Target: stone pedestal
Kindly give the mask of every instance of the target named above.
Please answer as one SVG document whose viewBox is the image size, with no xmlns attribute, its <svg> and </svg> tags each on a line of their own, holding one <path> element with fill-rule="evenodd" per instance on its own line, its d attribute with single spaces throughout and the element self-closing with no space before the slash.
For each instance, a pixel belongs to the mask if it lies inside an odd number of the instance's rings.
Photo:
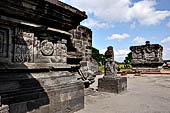
<svg viewBox="0 0 170 113">
<path fill-rule="evenodd" d="M 115 77 L 111 78 L 100 78 L 98 81 L 98 90 L 101 92 L 117 93 L 119 93 L 127 89 L 127 78 L 125 77 Z"/>
</svg>

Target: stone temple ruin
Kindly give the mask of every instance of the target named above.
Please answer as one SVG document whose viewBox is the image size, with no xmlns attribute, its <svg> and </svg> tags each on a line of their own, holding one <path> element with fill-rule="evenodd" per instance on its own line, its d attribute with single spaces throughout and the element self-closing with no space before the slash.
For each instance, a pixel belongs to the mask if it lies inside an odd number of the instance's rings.
<svg viewBox="0 0 170 113">
<path fill-rule="evenodd" d="M 85 84 L 85 85 L 89 86 L 88 85 L 94 82 L 95 76 L 98 71 L 99 71 L 98 64 L 91 56 L 92 56 L 92 31 L 89 29 L 83 26 L 78 26 L 77 29 L 73 29 L 69 31 L 73 36 L 72 39 L 73 46 L 75 47 L 77 52 L 76 53 L 78 57 L 75 58 L 78 59 L 80 55 L 81 56 L 80 59 L 81 60 L 80 63 L 81 66 L 79 70 L 79 74 L 82 75 L 78 77 L 80 77 L 84 80 Z M 73 63 L 75 62 L 74 60 L 70 60 L 70 61 L 74 61 Z M 71 54 L 74 55 L 76 54 Z"/>
<path fill-rule="evenodd" d="M 0 113 L 65 113 L 74 112 L 84 108 L 84 85 L 82 81 L 86 81 L 86 83 L 93 83 L 97 67 L 96 62 L 91 58 L 92 50 L 92 34 L 91 30 L 80 25 L 81 21 L 87 18 L 87 15 L 81 11 L 57 0 L 0 0 L 0 54 Z M 90 62 L 93 61 L 95 65 Z"/>
<path fill-rule="evenodd" d="M 107 49 L 107 51 L 105 53 L 104 71 L 104 77 L 99 79 L 98 82 L 98 90 L 102 92 L 118 93 L 119 93 L 127 89 L 127 79 L 128 78 L 124 77 L 117 76 L 117 69 L 116 69 L 117 67 L 114 60 L 114 53 L 112 45 L 111 47 L 110 45 Z"/>
<path fill-rule="evenodd" d="M 161 45 L 157 44 L 150 44 L 150 42 L 148 41 L 146 41 L 146 45 L 136 46 L 131 46 L 130 48 L 132 55 L 132 57 L 131 64 L 133 68 L 132 69 L 136 71 L 147 72 L 160 72 L 161 70 L 161 66 L 162 66 L 164 62 L 163 63 L 162 55 L 163 47 Z"/>
</svg>

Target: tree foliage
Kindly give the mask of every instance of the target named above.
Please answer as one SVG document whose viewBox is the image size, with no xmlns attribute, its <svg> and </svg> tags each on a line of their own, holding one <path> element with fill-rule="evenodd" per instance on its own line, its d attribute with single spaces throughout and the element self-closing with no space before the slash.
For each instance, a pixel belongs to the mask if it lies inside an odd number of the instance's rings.
<svg viewBox="0 0 170 113">
<path fill-rule="evenodd" d="M 126 64 L 130 64 L 132 57 L 132 53 L 130 53 L 132 52 L 128 53 L 127 57 L 125 57 L 124 63 Z"/>
<path fill-rule="evenodd" d="M 127 54 L 127 58 L 126 56 L 124 62 L 125 63 L 125 67 L 127 67 L 128 68 L 132 58 L 132 53 L 131 52 Z"/>
<path fill-rule="evenodd" d="M 99 65 L 103 65 L 104 63 L 104 55 L 99 53 L 99 50 L 93 47 L 92 48 L 92 58 L 96 60 L 97 61 Z"/>
</svg>

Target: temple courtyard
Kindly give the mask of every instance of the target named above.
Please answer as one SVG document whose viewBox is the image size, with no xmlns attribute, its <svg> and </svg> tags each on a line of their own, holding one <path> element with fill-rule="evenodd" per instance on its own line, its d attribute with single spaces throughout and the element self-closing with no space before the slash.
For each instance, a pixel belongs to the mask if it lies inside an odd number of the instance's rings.
<svg viewBox="0 0 170 113">
<path fill-rule="evenodd" d="M 148 74 L 150 75 L 135 76 L 131 75 L 127 75 L 128 79 L 127 91 L 120 93 L 122 94 L 106 93 L 94 91 L 96 90 L 98 85 L 97 81 L 99 81 L 97 79 L 103 77 L 101 74 L 96 77 L 96 82 L 91 86 L 92 90 L 89 89 L 85 91 L 86 96 L 85 97 L 85 107 L 84 109 L 77 112 L 75 113 L 170 113 L 170 74 L 168 75 Z"/>
</svg>

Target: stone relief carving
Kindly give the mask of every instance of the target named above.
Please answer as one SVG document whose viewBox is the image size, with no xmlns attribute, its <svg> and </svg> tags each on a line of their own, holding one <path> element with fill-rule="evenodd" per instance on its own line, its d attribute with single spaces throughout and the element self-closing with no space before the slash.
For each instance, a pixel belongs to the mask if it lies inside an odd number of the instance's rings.
<svg viewBox="0 0 170 113">
<path fill-rule="evenodd" d="M 67 60 L 66 56 L 67 58 L 67 48 L 66 43 L 67 45 L 67 40 L 63 39 L 62 40 L 57 42 L 56 49 L 56 56 L 57 62 L 66 63 L 66 58 Z"/>
<path fill-rule="evenodd" d="M 0 26 L 0 57 L 5 58 L 9 57 L 8 56 L 8 47 L 9 43 L 8 45 L 9 41 L 9 35 L 8 37 L 9 33 L 9 32 L 7 28 L 2 28 L 4 27 L 1 28 Z M 2 60 L 1 59 L 1 61 L 2 61 Z"/>
<path fill-rule="evenodd" d="M 3 38 L 4 38 L 2 33 L 0 33 L 0 53 L 4 52 L 3 51 Z"/>
<path fill-rule="evenodd" d="M 14 62 L 22 63 L 27 62 L 32 62 L 33 58 L 33 48 L 34 38 L 34 34 L 32 33 L 20 32 L 15 38 L 14 54 Z"/>
<path fill-rule="evenodd" d="M 52 55 L 54 51 L 54 47 L 53 43 L 48 41 L 49 40 L 45 40 L 41 42 L 41 51 L 43 55 L 47 56 L 51 56 Z"/>
<path fill-rule="evenodd" d="M 67 61 L 67 41 L 66 39 L 62 39 L 58 38 L 55 40 L 47 40 L 47 38 L 45 37 L 35 37 L 35 34 L 33 33 L 25 32 L 24 33 L 22 29 L 17 29 L 17 33 L 18 32 L 14 39 L 14 56 L 13 61 L 17 63 L 22 63 L 26 62 L 35 63 L 66 63 Z"/>
<path fill-rule="evenodd" d="M 132 57 L 131 64 L 135 66 L 136 65 L 141 66 L 145 66 L 147 63 L 147 67 L 149 65 L 161 65 L 163 63 L 162 56 L 163 47 L 161 45 L 157 44 L 150 44 L 150 42 L 148 41 L 146 41 L 146 45 L 136 46 L 134 46 L 130 47 L 132 53 Z"/>
</svg>

